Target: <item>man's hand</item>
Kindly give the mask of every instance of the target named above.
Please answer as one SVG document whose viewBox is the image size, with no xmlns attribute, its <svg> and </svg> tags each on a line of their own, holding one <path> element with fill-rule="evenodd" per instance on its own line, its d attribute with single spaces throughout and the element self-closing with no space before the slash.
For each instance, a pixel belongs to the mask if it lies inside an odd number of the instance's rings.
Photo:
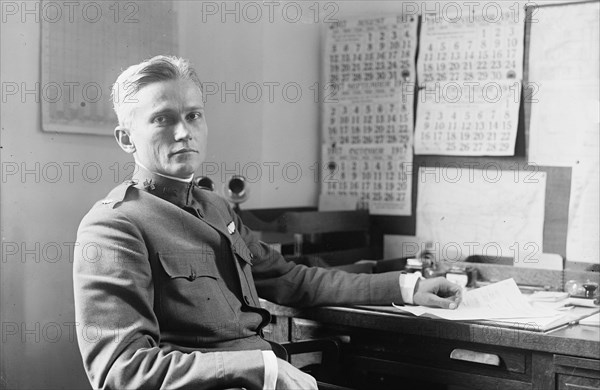
<svg viewBox="0 0 600 390">
<path fill-rule="evenodd" d="M 316 380 L 311 376 L 303 372 L 290 364 L 287 361 L 277 358 L 278 366 L 278 375 L 276 385 L 276 389 L 288 389 L 292 390 L 303 389 L 316 390 L 318 389 Z"/>
<path fill-rule="evenodd" d="M 415 305 L 419 305 L 444 308 L 449 309 L 456 309 L 460 303 L 462 296 L 462 288 L 456 284 L 449 281 L 443 277 L 436 277 L 438 278 L 426 279 L 422 279 L 418 281 L 415 287 L 415 291 L 413 297 L 413 301 Z"/>
</svg>

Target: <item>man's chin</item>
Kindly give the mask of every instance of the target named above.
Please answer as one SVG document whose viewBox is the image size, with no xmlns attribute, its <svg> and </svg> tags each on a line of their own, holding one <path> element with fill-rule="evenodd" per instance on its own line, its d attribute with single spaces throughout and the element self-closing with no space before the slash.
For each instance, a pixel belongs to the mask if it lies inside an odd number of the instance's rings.
<svg viewBox="0 0 600 390">
<path fill-rule="evenodd" d="M 201 164 L 201 160 L 197 158 L 197 156 L 190 153 L 186 154 L 180 155 L 178 160 L 173 161 L 166 167 L 171 173 L 168 175 L 175 177 L 186 179 L 194 175 L 199 168 Z"/>
<path fill-rule="evenodd" d="M 178 167 L 174 167 L 174 169 L 169 170 L 169 173 L 166 173 L 166 175 L 182 179 L 188 179 L 194 175 L 196 171 L 196 166 L 186 164 Z"/>
<path fill-rule="evenodd" d="M 193 176 L 195 172 L 193 171 L 184 170 L 180 171 L 176 171 L 171 173 L 167 173 L 166 175 L 180 179 L 185 179 L 185 180 L 189 179 Z"/>
</svg>

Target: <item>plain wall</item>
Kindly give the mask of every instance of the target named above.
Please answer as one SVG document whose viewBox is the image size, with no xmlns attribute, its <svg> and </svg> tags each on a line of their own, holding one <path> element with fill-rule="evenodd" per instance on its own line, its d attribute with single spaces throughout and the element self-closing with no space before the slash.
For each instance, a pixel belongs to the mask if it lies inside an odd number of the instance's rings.
<svg viewBox="0 0 600 390">
<path fill-rule="evenodd" d="M 242 207 L 249 208 L 264 208 L 294 206 L 316 206 L 318 185 L 310 168 L 319 160 L 319 139 L 318 124 L 319 102 L 314 100 L 311 88 L 320 82 L 320 47 L 321 23 L 287 22 L 276 9 L 271 18 L 266 12 L 255 22 L 257 13 L 238 3 L 219 4 L 217 14 L 209 14 L 203 2 L 181 2 L 180 29 L 181 54 L 196 64 L 205 87 L 209 130 L 208 158 L 202 171 L 213 179 L 220 193 L 232 174 L 243 174 L 249 181 L 251 197 Z M 235 11 L 236 4 L 239 8 L 237 21 L 234 14 L 228 14 L 226 10 Z"/>
</svg>

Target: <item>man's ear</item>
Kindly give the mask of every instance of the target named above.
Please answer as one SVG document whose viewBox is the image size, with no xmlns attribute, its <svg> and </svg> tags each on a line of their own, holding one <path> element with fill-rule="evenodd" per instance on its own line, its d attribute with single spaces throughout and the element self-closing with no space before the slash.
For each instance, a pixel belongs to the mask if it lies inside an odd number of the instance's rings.
<svg viewBox="0 0 600 390">
<path fill-rule="evenodd" d="M 115 138 L 120 147 L 126 152 L 130 154 L 135 153 L 136 149 L 132 139 L 130 135 L 130 129 L 126 128 L 122 126 L 117 126 L 114 131 Z"/>
</svg>

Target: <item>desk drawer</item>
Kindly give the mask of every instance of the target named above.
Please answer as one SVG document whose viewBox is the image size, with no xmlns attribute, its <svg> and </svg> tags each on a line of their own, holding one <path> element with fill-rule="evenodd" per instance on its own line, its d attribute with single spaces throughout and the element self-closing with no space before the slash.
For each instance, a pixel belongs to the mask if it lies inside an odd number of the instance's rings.
<svg viewBox="0 0 600 390">
<path fill-rule="evenodd" d="M 404 337 L 396 338 L 397 342 L 391 343 L 365 338 L 352 336 L 352 353 L 416 365 L 491 376 L 510 378 L 522 381 L 531 381 L 531 352 L 527 351 L 458 341 L 450 341 L 421 337 Z"/>
<path fill-rule="evenodd" d="M 559 374 L 557 380 L 557 390 L 596 390 L 600 388 L 600 379 L 594 378 L 590 378 L 578 376 L 572 376 L 563 374 Z"/>
<path fill-rule="evenodd" d="M 363 356 L 351 356 L 345 355 L 343 363 L 347 372 L 351 375 L 351 382 L 357 384 L 357 389 L 378 389 L 385 390 L 397 389 L 399 383 L 405 384 L 410 383 L 406 388 L 415 389 L 437 389 L 456 388 L 472 390 L 491 389 L 514 390 L 530 390 L 534 387 L 530 381 L 511 378 L 499 377 L 485 374 L 477 371 L 473 372 L 463 372 L 445 367 L 439 367 L 419 365 L 396 361 L 386 360 Z M 455 387 L 447 387 L 448 384 Z"/>
<path fill-rule="evenodd" d="M 348 342 L 349 338 L 346 333 L 338 329 L 333 328 L 329 326 L 324 326 L 317 322 L 311 320 L 292 318 L 291 321 L 290 337 L 292 342 L 311 339 L 322 338 L 335 338 L 342 342 Z"/>
<path fill-rule="evenodd" d="M 595 390 L 600 388 L 600 360 L 562 355 L 554 355 L 554 363 L 556 375 L 556 388 L 559 390 Z"/>
</svg>

